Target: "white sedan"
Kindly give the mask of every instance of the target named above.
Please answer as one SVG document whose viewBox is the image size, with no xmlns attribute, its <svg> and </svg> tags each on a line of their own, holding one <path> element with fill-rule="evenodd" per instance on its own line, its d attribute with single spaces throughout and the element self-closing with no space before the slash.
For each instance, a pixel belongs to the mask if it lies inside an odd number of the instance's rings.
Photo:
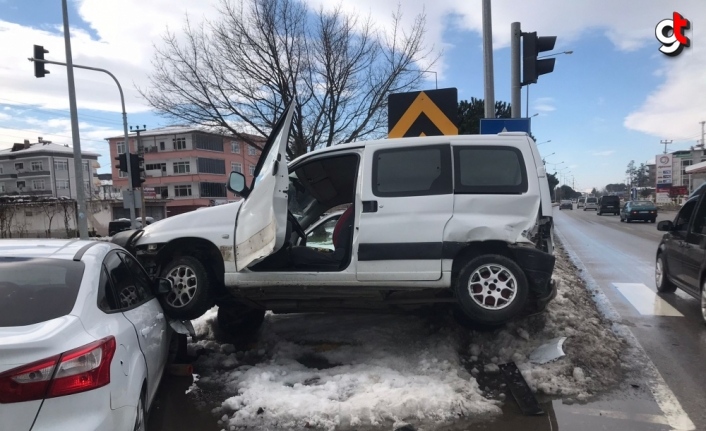
<svg viewBox="0 0 706 431">
<path fill-rule="evenodd" d="M 155 295 L 172 288 L 168 280 L 152 281 L 137 261 L 122 248 L 106 242 L 71 240 L 1 240 L 0 245 L 0 419 L 0 430 L 143 430 L 145 417 L 158 387 L 167 361 L 172 332 Z"/>
</svg>

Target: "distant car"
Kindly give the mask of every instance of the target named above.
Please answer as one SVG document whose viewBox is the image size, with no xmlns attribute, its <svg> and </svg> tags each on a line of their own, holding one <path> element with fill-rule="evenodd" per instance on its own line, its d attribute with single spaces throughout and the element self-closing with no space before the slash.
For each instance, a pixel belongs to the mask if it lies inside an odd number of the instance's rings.
<svg viewBox="0 0 706 431">
<path fill-rule="evenodd" d="M 657 207 L 650 201 L 629 201 L 622 207 L 620 214 L 620 222 L 625 221 L 629 223 L 635 220 L 648 221 L 655 224 L 658 212 Z"/>
<path fill-rule="evenodd" d="M 584 212 L 585 211 L 590 209 L 598 211 L 598 199 L 595 197 L 587 197 L 585 203 L 584 208 Z"/>
<path fill-rule="evenodd" d="M 616 215 L 619 215 L 620 211 L 620 197 L 611 195 L 605 195 L 607 196 L 602 196 L 599 200 L 597 212 L 598 216 L 608 213 Z"/>
<path fill-rule="evenodd" d="M 568 209 L 573 210 L 573 205 L 572 201 L 567 199 L 568 200 L 561 200 L 560 203 L 560 210 L 564 209 Z"/>
<path fill-rule="evenodd" d="M 121 218 L 109 222 L 109 236 L 112 236 L 120 232 L 125 231 L 131 229 L 131 223 L 130 219 L 125 218 Z M 146 225 L 154 224 L 154 219 L 151 217 L 145 217 Z M 136 224 L 138 228 L 142 228 L 142 218 L 138 217 L 136 220 Z"/>
<path fill-rule="evenodd" d="M 577 200 L 577 209 L 585 206 L 585 199 L 587 198 L 582 197 Z"/>
<path fill-rule="evenodd" d="M 657 224 L 657 230 L 665 232 L 659 245 L 656 257 L 655 278 L 657 290 L 663 293 L 670 293 L 679 288 L 688 294 L 700 300 L 702 320 L 706 323 L 706 254 L 702 245 L 706 239 L 706 197 L 701 193 L 690 197 L 682 207 L 673 221 L 665 220 Z"/>
<path fill-rule="evenodd" d="M 144 430 L 146 414 L 155 395 L 167 361 L 172 333 L 155 293 L 171 290 L 168 280 L 153 281 L 135 259 L 122 248 L 105 241 L 44 240 L 4 240 L 0 242 L 0 401 L 1 428 L 9 430 L 44 430 L 53 429 L 76 430 Z"/>
</svg>

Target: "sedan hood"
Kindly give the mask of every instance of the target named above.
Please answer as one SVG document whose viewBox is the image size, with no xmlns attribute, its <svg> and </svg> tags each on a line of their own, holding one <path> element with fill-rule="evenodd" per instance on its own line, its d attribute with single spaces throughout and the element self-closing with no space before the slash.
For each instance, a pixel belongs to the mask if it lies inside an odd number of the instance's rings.
<svg viewBox="0 0 706 431">
<path fill-rule="evenodd" d="M 242 201 L 211 207 L 206 207 L 193 211 L 164 219 L 145 227 L 142 234 L 137 243 L 138 245 L 167 242 L 173 239 L 190 236 L 194 237 L 211 238 L 215 235 L 229 234 L 233 235 L 236 217 Z"/>
<path fill-rule="evenodd" d="M 68 315 L 47 321 L 25 326 L 11 327 L 0 327 L 0 372 L 56 355 L 90 342 L 95 341 L 85 330 L 78 317 L 72 315 Z"/>
</svg>

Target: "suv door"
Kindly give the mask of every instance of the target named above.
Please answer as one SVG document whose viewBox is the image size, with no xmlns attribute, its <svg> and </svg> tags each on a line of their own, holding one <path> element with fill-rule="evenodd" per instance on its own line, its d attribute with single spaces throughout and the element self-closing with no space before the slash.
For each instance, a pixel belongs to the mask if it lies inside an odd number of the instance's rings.
<svg viewBox="0 0 706 431">
<path fill-rule="evenodd" d="M 692 222 L 685 239 L 682 250 L 682 271 L 685 283 L 687 287 L 697 293 L 700 293 L 700 279 L 701 273 L 706 257 L 706 199 L 702 198 L 694 214 Z"/>
<path fill-rule="evenodd" d="M 286 159 L 286 151 L 295 104 L 291 103 L 269 136 L 255 170 L 253 182 L 247 197 L 239 208 L 236 220 L 234 244 L 235 246 L 236 270 L 241 271 L 245 268 L 258 262 L 281 248 L 285 241 L 287 212 L 287 194 L 289 183 Z"/>
<path fill-rule="evenodd" d="M 364 157 L 363 186 L 361 194 L 362 206 L 358 235 L 357 279 L 361 281 L 404 280 L 437 280 L 441 278 L 442 241 L 444 228 L 453 213 L 453 194 L 450 144 L 409 144 L 403 147 L 397 142 L 366 148 Z"/>
<path fill-rule="evenodd" d="M 671 276 L 683 284 L 687 284 L 685 275 L 683 262 L 685 258 L 685 245 L 688 231 L 696 203 L 696 199 L 687 202 L 678 213 L 674 221 L 674 227 L 664 239 L 667 268 Z"/>
</svg>

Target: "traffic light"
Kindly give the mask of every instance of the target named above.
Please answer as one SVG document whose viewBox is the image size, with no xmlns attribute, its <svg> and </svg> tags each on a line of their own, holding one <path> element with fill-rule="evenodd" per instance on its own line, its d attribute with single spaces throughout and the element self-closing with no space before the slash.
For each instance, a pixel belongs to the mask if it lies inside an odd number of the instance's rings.
<svg viewBox="0 0 706 431">
<path fill-rule="evenodd" d="M 118 165 L 115 166 L 119 171 L 128 173 L 127 162 L 127 156 L 124 152 L 123 154 L 119 154 L 115 159 L 119 162 Z"/>
<path fill-rule="evenodd" d="M 45 76 L 45 74 L 51 73 L 45 69 L 45 63 L 35 60 L 44 60 L 44 54 L 50 52 L 47 50 L 43 48 L 45 47 L 38 45 L 34 45 L 34 53 L 33 58 L 35 59 L 34 64 L 34 74 L 36 78 L 40 78 Z"/>
<path fill-rule="evenodd" d="M 138 154 L 130 154 L 131 181 L 131 187 L 134 188 L 142 187 L 142 184 L 145 180 L 144 157 Z"/>
<path fill-rule="evenodd" d="M 522 33 L 523 43 L 523 74 L 522 85 L 527 85 L 536 83 L 539 75 L 550 73 L 554 70 L 555 58 L 543 59 L 538 59 L 538 53 L 553 50 L 557 37 L 551 36 L 538 37 L 536 32 L 530 33 Z"/>
</svg>

